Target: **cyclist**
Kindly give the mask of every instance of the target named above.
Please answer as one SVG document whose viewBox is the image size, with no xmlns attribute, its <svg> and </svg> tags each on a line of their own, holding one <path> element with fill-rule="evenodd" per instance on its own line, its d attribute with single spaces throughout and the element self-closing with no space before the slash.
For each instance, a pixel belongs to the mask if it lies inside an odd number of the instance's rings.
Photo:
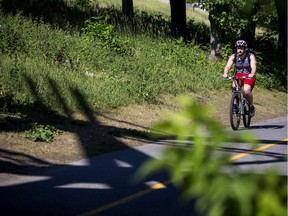
<svg viewBox="0 0 288 216">
<path fill-rule="evenodd" d="M 233 64 L 235 64 L 236 73 L 235 76 L 240 79 L 240 83 L 243 84 L 243 90 L 245 98 L 247 99 L 250 107 L 250 115 L 252 118 L 255 114 L 255 109 L 253 105 L 253 98 L 252 91 L 256 81 L 255 72 L 256 74 L 256 58 L 254 54 L 246 51 L 247 47 L 247 43 L 243 40 L 238 40 L 235 44 L 236 49 L 236 53 L 230 56 L 224 69 L 223 77 L 227 79 L 229 71 L 230 70 Z M 231 88 L 235 89 L 234 82 Z M 239 77 L 244 77 L 242 76 L 247 76 L 248 78 L 241 78 Z"/>
</svg>

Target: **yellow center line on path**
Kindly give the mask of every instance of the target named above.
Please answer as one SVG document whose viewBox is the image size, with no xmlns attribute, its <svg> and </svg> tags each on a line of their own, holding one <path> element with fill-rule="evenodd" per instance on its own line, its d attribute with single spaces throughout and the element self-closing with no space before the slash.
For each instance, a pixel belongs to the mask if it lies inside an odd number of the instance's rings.
<svg viewBox="0 0 288 216">
<path fill-rule="evenodd" d="M 80 214 L 80 216 L 88 216 L 95 215 L 109 209 L 136 199 L 149 193 L 156 190 L 164 188 L 166 188 L 164 187 L 172 182 L 169 180 L 162 183 L 158 183 L 151 186 L 145 190 L 141 191 L 138 192 L 124 198 L 111 203 L 103 206 L 99 208 L 93 210 Z"/>
<path fill-rule="evenodd" d="M 81 214 L 78 216 L 90 216 L 95 215 L 112 208 L 123 204 L 136 199 L 152 192 L 159 189 L 166 188 L 164 187 L 171 183 L 171 179 L 167 181 L 158 183 L 151 186 L 145 190 L 141 191 L 138 192 L 126 197 L 103 206 Z M 288 141 L 288 138 L 287 138 L 272 144 L 267 144 L 250 151 L 248 151 L 245 153 L 238 154 L 230 158 L 229 157 L 229 161 L 234 161 L 238 159 L 246 156 L 263 150 L 271 147 L 280 143 Z"/>
<path fill-rule="evenodd" d="M 287 142 L 288 140 L 288 138 L 287 138 L 285 139 L 284 139 L 278 142 L 271 144 L 267 144 L 263 146 L 262 146 L 250 151 L 248 151 L 245 153 L 238 154 L 230 158 L 229 157 L 229 161 L 234 161 L 236 160 L 244 157 L 254 153 L 257 152 L 258 152 L 271 147 L 283 142 Z"/>
</svg>

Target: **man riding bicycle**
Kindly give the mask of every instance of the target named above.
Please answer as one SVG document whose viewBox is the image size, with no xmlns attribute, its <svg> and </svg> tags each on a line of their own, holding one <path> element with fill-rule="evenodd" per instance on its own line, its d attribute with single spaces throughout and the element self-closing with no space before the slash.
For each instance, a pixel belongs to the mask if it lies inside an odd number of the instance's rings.
<svg viewBox="0 0 288 216">
<path fill-rule="evenodd" d="M 243 40 L 238 40 L 235 44 L 236 49 L 236 53 L 230 56 L 224 69 L 223 77 L 227 79 L 229 71 L 230 70 L 233 64 L 235 64 L 236 73 L 235 76 L 236 78 L 240 78 L 240 82 L 243 86 L 243 90 L 245 97 L 247 100 L 249 104 L 250 108 L 250 115 L 252 118 L 255 114 L 255 109 L 253 105 L 253 98 L 252 91 L 256 81 L 255 72 L 256 74 L 256 58 L 254 54 L 246 52 L 247 47 L 247 43 Z M 233 82 L 232 87 L 234 91 L 235 87 L 234 83 Z M 243 76 L 247 77 L 248 78 L 243 78 Z"/>
</svg>

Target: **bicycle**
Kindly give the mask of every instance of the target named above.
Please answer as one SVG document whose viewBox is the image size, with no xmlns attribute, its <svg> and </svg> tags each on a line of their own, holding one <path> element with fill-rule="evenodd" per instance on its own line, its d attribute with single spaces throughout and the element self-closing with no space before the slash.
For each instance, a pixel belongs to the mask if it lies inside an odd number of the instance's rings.
<svg viewBox="0 0 288 216">
<path fill-rule="evenodd" d="M 232 129 L 234 130 L 238 130 L 240 125 L 241 118 L 241 116 L 243 120 L 243 124 L 245 128 L 249 128 L 250 126 L 251 120 L 250 111 L 250 107 L 242 91 L 242 87 L 240 84 L 240 79 L 244 79 L 249 77 L 245 76 L 242 77 L 238 78 L 234 76 L 228 76 L 227 79 L 230 80 L 232 79 L 235 85 L 235 89 L 232 94 L 230 105 L 230 124 Z"/>
</svg>

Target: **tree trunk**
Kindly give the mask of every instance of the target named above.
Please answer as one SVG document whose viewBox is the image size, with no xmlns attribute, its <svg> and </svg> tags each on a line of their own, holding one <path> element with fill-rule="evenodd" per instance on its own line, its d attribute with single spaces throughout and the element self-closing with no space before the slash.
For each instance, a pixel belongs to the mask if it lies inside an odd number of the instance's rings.
<svg viewBox="0 0 288 216">
<path fill-rule="evenodd" d="M 218 25 L 217 24 L 216 20 L 209 14 L 210 28 L 210 58 L 213 59 L 221 59 L 222 57 L 222 32 Z"/>
<path fill-rule="evenodd" d="M 186 0 L 170 0 L 171 19 L 171 32 L 173 37 L 185 37 L 186 35 Z"/>
<path fill-rule="evenodd" d="M 275 4 L 277 9 L 278 17 L 278 24 L 279 32 L 278 43 L 278 47 L 281 52 L 286 53 L 286 57 L 287 55 L 287 0 L 275 0 Z"/>
<path fill-rule="evenodd" d="M 130 19 L 131 17 L 132 19 L 134 15 L 133 8 L 133 0 L 122 0 L 122 11 L 124 15 L 125 16 L 129 18 Z"/>
</svg>

